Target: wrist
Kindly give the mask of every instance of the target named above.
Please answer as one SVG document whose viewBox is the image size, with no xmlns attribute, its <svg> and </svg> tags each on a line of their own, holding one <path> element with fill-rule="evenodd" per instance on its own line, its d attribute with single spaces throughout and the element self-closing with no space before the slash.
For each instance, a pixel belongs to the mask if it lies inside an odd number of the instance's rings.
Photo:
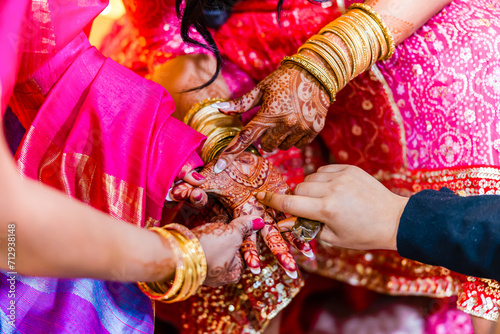
<svg viewBox="0 0 500 334">
<path fill-rule="evenodd" d="M 392 226 L 393 231 L 391 239 L 389 245 L 388 249 L 397 251 L 397 238 L 399 227 L 400 222 L 405 208 L 408 202 L 409 198 L 410 197 L 407 197 L 396 195 L 397 197 L 395 201 L 394 202 L 394 214 L 392 220 L 391 219 L 393 228 Z"/>
</svg>

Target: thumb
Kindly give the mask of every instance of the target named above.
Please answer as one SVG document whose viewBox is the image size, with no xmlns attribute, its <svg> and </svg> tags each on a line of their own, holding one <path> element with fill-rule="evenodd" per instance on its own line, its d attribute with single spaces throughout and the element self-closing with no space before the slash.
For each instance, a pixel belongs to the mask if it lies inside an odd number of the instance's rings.
<svg viewBox="0 0 500 334">
<path fill-rule="evenodd" d="M 226 102 L 219 102 L 211 105 L 212 107 L 220 109 L 219 111 L 227 115 L 232 115 L 244 113 L 259 104 L 262 96 L 260 85 L 256 85 L 251 91 L 244 95 L 239 98 Z"/>
<path fill-rule="evenodd" d="M 241 233 L 242 237 L 242 240 L 249 236 L 256 231 L 262 229 L 265 225 L 264 220 L 260 216 L 252 215 L 247 215 L 234 219 L 229 225 L 233 226 L 237 231 Z"/>
</svg>

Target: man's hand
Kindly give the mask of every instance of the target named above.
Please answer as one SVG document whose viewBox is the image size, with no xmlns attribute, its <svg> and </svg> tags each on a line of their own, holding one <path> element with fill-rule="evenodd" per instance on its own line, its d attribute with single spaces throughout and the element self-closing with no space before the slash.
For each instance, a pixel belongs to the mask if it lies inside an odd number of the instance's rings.
<svg viewBox="0 0 500 334">
<path fill-rule="evenodd" d="M 356 249 L 397 249 L 397 232 L 400 218 L 408 199 L 391 192 L 367 173 L 357 167 L 344 165 L 331 165 L 319 168 L 317 173 L 307 176 L 304 181 L 295 188 L 294 195 L 286 195 L 263 192 L 257 193 L 257 199 L 264 204 L 277 210 L 300 217 L 322 222 L 326 225 L 319 237 L 323 240 L 333 245 L 345 248 Z M 290 225 L 288 219 L 286 223 L 282 224 L 282 230 L 288 230 Z"/>
</svg>

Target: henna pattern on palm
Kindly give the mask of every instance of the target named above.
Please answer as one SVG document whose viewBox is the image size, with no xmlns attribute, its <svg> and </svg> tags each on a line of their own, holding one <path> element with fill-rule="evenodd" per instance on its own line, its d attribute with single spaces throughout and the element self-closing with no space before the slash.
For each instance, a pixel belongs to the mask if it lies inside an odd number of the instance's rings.
<svg viewBox="0 0 500 334">
<path fill-rule="evenodd" d="M 198 188 L 217 198 L 231 214 L 233 218 L 249 215 L 254 215 L 262 217 L 266 225 L 260 232 L 264 241 L 281 265 L 291 276 L 295 276 L 297 266 L 290 252 L 289 247 L 279 231 L 276 222 L 285 216 L 281 213 L 276 211 L 257 201 L 253 194 L 259 191 L 265 191 L 283 194 L 290 194 L 291 190 L 274 167 L 267 160 L 247 152 L 242 152 L 230 166 L 220 173 L 216 174 L 212 172 L 215 164 L 215 160 L 208 163 L 200 173 L 206 177 L 206 182 Z M 254 274 L 260 271 L 259 253 L 257 247 L 257 240 L 254 234 L 244 240 L 241 249 L 245 262 Z M 182 183 L 172 189 L 173 196 L 179 200 L 187 200 L 190 196 L 190 192 L 194 189 L 190 184 Z M 292 245 L 304 252 L 310 252 L 310 246 L 290 237 L 286 236 Z"/>
<path fill-rule="evenodd" d="M 242 152 L 262 135 L 261 146 L 266 151 L 271 151 L 277 148 L 288 150 L 293 146 L 304 147 L 314 139 L 324 126 L 327 113 L 330 103 L 330 98 L 319 82 L 305 70 L 293 64 L 288 63 L 280 67 L 261 82 L 250 92 L 238 99 L 229 102 L 227 106 L 219 110 L 226 114 L 237 114 L 245 112 L 257 105 L 261 105 L 260 109 L 257 114 L 233 140 L 220 157 L 229 164 L 236 156 Z"/>
</svg>

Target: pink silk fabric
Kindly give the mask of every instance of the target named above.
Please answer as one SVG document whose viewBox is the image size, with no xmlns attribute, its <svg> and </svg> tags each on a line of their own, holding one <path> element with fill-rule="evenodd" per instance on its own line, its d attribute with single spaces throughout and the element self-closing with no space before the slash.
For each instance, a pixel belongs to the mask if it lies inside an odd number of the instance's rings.
<svg viewBox="0 0 500 334">
<path fill-rule="evenodd" d="M 107 58 L 90 45 L 82 30 L 105 6 L 105 1 L 92 1 L 64 2 L 48 0 L 33 1 L 29 15 L 27 27 L 37 32 L 25 41 L 22 64 L 16 88 L 10 105 L 27 131 L 16 156 L 20 171 L 26 176 L 40 180 L 120 219 L 142 226 L 159 223 L 165 197 L 180 168 L 187 162 L 195 167 L 202 164 L 195 152 L 205 138 L 170 116 L 175 106 L 169 94 L 160 86 L 144 79 Z"/>
</svg>

